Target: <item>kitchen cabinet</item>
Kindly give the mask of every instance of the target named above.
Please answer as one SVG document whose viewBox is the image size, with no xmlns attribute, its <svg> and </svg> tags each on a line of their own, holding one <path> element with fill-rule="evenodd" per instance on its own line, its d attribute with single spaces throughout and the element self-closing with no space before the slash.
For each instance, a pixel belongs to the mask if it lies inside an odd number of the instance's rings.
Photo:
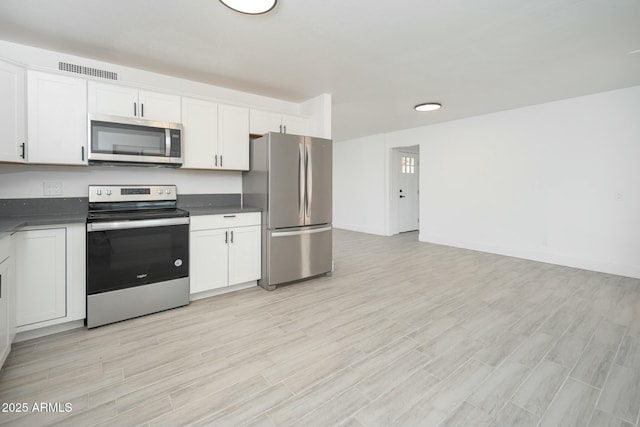
<svg viewBox="0 0 640 427">
<path fill-rule="evenodd" d="M 250 134 L 261 135 L 271 132 L 285 133 L 299 135 L 308 135 L 309 131 L 309 119 L 301 116 L 285 115 L 266 111 L 250 109 Z"/>
<path fill-rule="evenodd" d="M 84 224 L 74 224 L 42 227 L 28 227 L 14 234 L 15 249 L 16 323 L 17 331 L 20 332 L 85 318 L 85 232 Z"/>
<path fill-rule="evenodd" d="M 88 108 L 90 113 L 95 113 L 168 122 L 181 123 L 181 101 L 180 96 L 158 92 L 140 90 L 134 88 L 89 81 L 88 86 Z"/>
<path fill-rule="evenodd" d="M 192 294 L 221 288 L 260 279 L 261 273 L 261 236 L 260 213 L 238 213 L 240 214 L 191 216 L 190 257 L 190 281 Z"/>
<path fill-rule="evenodd" d="M 24 162 L 26 155 L 25 151 L 26 141 L 26 69 L 10 63 L 0 61 L 0 102 L 0 127 L 3 131 L 0 134 L 0 161 L 7 162 Z"/>
<path fill-rule="evenodd" d="M 29 70 L 27 74 L 27 162 L 32 163 L 83 165 L 87 164 L 86 148 L 87 144 L 87 108 L 86 104 L 87 90 L 86 81 L 82 79 L 54 74 L 43 73 Z"/>
<path fill-rule="evenodd" d="M 214 103 L 207 101 L 189 98 L 182 98 L 184 140 L 183 144 L 184 156 L 183 168 L 229 170 L 249 170 L 249 110 L 245 108 Z"/>
<path fill-rule="evenodd" d="M 182 97 L 182 106 L 183 142 L 184 157 L 182 168 L 203 169 L 213 169 L 215 166 L 215 156 L 217 155 L 218 143 L 218 104 L 207 101 Z"/>
<path fill-rule="evenodd" d="M 241 107 L 220 104 L 218 107 L 218 133 L 217 156 L 214 156 L 214 164 L 216 169 L 235 170 L 249 170 L 249 109 Z"/>
<path fill-rule="evenodd" d="M 10 352 L 11 344 L 15 331 L 13 318 L 14 298 L 14 293 L 15 289 L 13 281 L 13 270 L 12 265 L 13 259 L 10 252 L 10 236 L 3 237 L 5 238 L 0 237 L 0 369 Z"/>
</svg>

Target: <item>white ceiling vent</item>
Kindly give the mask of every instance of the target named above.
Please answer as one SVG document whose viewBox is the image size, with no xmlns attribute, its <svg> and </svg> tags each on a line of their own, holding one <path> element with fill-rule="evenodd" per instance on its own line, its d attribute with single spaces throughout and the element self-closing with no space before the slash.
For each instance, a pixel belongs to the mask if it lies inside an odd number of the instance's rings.
<svg viewBox="0 0 640 427">
<path fill-rule="evenodd" d="M 64 62 L 59 62 L 59 70 L 64 71 L 96 77 L 114 80 L 118 79 L 116 72 L 104 70 L 88 67 L 78 65 Z"/>
</svg>

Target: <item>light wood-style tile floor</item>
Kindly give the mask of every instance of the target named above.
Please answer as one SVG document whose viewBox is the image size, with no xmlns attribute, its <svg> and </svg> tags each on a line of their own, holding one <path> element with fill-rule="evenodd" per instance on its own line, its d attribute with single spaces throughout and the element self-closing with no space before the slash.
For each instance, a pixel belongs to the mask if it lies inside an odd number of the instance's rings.
<svg viewBox="0 0 640 427">
<path fill-rule="evenodd" d="M 212 425 L 217 426 L 509 426 L 637 426 L 640 409 L 640 280 L 417 242 L 416 232 L 388 238 L 335 230 L 335 274 L 269 292 L 256 288 L 194 302 L 190 306 L 87 331 L 82 329 L 16 344 L 0 377 L 0 402 L 52 403 L 71 404 L 72 412 L 40 413 L 0 413 L 0 422 L 11 425 L 136 426 Z"/>
</svg>

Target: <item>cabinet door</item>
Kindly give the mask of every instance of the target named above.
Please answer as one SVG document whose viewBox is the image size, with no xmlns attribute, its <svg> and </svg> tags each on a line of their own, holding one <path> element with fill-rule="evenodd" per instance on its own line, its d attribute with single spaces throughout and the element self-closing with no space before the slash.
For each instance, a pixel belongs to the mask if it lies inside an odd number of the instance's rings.
<svg viewBox="0 0 640 427">
<path fill-rule="evenodd" d="M 87 125 L 87 84 L 85 80 L 64 76 L 28 71 L 28 136 L 27 147 L 29 163 L 60 164 L 71 164 L 86 165 Z"/>
<path fill-rule="evenodd" d="M 0 61 L 0 105 L 0 127 L 2 131 L 0 134 L 0 161 L 13 162 L 24 162 L 25 153 L 22 144 L 26 144 L 26 123 L 25 116 L 26 112 L 25 101 L 26 96 L 25 83 L 25 77 L 26 73 L 25 69 L 12 64 Z"/>
<path fill-rule="evenodd" d="M 247 227 L 239 227 L 230 229 L 229 256 L 229 285 L 247 282 L 260 279 L 261 275 L 261 226 L 249 226 Z"/>
<path fill-rule="evenodd" d="M 217 104 L 210 102 L 188 98 L 182 98 L 182 107 L 183 141 L 184 159 L 183 168 L 214 169 L 214 156 L 216 155 L 218 134 L 217 111 Z"/>
<path fill-rule="evenodd" d="M 282 125 L 282 117 L 280 114 L 258 110 L 251 109 L 250 112 L 250 134 L 263 135 L 269 132 L 282 132 L 281 123 Z"/>
<path fill-rule="evenodd" d="M 99 83 L 92 81 L 88 81 L 88 112 L 95 113 L 120 116 L 133 118 L 138 116 L 139 112 L 138 95 L 138 90 L 134 88 Z"/>
<path fill-rule="evenodd" d="M 283 131 L 284 133 L 296 135 L 309 135 L 309 119 L 303 117 L 297 116 L 283 115 L 282 117 Z"/>
<path fill-rule="evenodd" d="M 139 97 L 140 109 L 138 112 L 139 117 L 144 119 L 177 123 L 181 123 L 181 103 L 180 96 L 148 91 L 139 91 Z"/>
<path fill-rule="evenodd" d="M 9 352 L 11 342 L 10 335 L 10 328 L 9 309 L 10 305 L 9 300 L 9 264 L 10 260 L 8 258 L 5 262 L 0 262 L 0 366 L 1 368 Z"/>
<path fill-rule="evenodd" d="M 218 168 L 230 170 L 249 170 L 249 110 L 246 108 L 224 105 L 218 105 Z"/>
<path fill-rule="evenodd" d="M 193 231 L 190 235 L 190 293 L 195 293 L 214 289 L 227 286 L 228 264 L 228 233 L 227 229 L 214 229 L 208 230 Z"/>
<path fill-rule="evenodd" d="M 61 318 L 66 315 L 66 230 L 62 228 L 22 231 L 15 234 L 15 268 L 16 294 L 16 326 L 21 326 Z"/>
</svg>

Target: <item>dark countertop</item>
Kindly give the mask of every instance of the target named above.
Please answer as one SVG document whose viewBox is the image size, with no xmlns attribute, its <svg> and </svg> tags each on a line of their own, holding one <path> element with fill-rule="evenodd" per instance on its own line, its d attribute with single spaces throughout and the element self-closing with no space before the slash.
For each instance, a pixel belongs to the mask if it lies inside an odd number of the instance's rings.
<svg viewBox="0 0 640 427">
<path fill-rule="evenodd" d="M 0 239 L 24 227 L 66 224 L 85 223 L 87 218 L 88 198 L 43 198 L 21 199 L 0 199 Z M 178 207 L 188 211 L 192 216 L 255 212 L 261 212 L 260 208 L 241 206 L 241 194 L 196 194 L 194 195 L 179 195 Z"/>
<path fill-rule="evenodd" d="M 0 239 L 24 227 L 35 226 L 41 226 L 61 224 L 65 224 L 86 223 L 86 214 L 82 213 L 69 213 L 65 214 L 38 215 L 24 216 L 8 216 L 0 217 Z M 261 212 L 260 208 L 248 207 L 219 207 L 205 206 L 203 207 L 195 207 L 181 208 L 190 212 L 190 216 L 209 215 L 236 213 Z"/>
<path fill-rule="evenodd" d="M 35 226 L 39 226 L 61 224 L 84 223 L 86 222 L 86 214 L 76 213 L 69 213 L 67 214 L 35 215 L 27 216 L 8 216 L 0 217 L 0 238 L 5 237 L 5 234 L 10 234 L 24 227 Z"/>
<path fill-rule="evenodd" d="M 181 209 L 188 211 L 191 216 L 224 214 L 235 213 L 261 212 L 261 209 L 258 208 L 245 206 L 243 207 L 238 206 L 234 207 L 226 207 L 204 206 L 199 207 L 182 207 Z"/>
</svg>

